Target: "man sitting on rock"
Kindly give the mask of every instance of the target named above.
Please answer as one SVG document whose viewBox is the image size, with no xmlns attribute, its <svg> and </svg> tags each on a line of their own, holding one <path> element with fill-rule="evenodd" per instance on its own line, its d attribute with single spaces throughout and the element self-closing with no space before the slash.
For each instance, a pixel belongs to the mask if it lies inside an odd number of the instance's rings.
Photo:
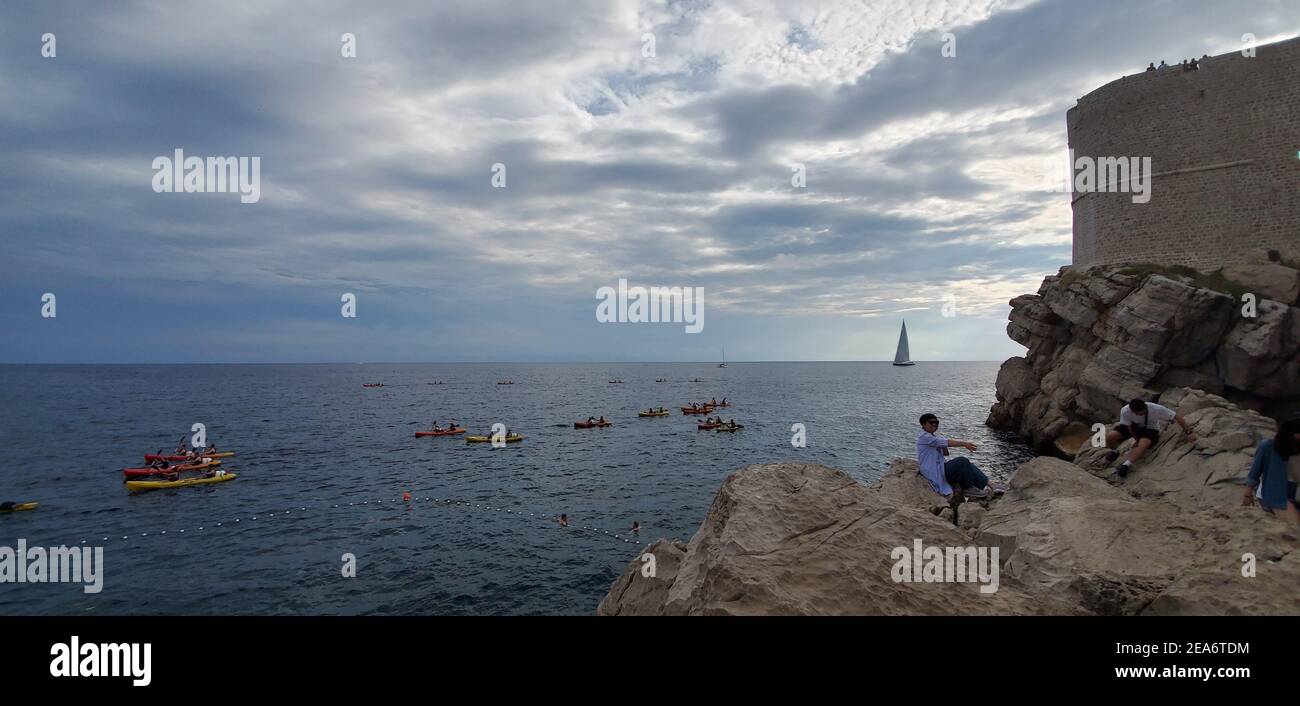
<svg viewBox="0 0 1300 706">
<path fill-rule="evenodd" d="M 1184 418 L 1171 409 L 1155 403 L 1148 403 L 1141 399 L 1134 399 L 1121 409 L 1119 423 L 1116 428 L 1107 432 L 1105 445 L 1113 450 L 1106 455 L 1107 464 L 1113 462 L 1120 456 L 1114 449 L 1123 441 L 1134 437 L 1136 441 L 1128 457 L 1117 469 L 1118 475 L 1122 478 L 1127 476 L 1132 464 L 1141 459 L 1159 439 L 1157 424 L 1173 420 L 1180 426 L 1189 442 L 1193 442 L 1197 439 L 1191 432 Z"/>
<path fill-rule="evenodd" d="M 975 452 L 975 445 L 966 441 L 945 438 L 937 435 L 939 420 L 934 414 L 926 413 L 919 418 L 922 431 L 916 443 L 919 471 L 929 482 L 934 491 L 946 497 L 953 496 L 953 485 L 959 487 L 967 498 L 987 498 L 990 494 L 989 482 L 986 475 L 967 458 L 958 457 L 945 462 L 943 457 L 948 455 L 949 447 L 962 447 Z"/>
</svg>

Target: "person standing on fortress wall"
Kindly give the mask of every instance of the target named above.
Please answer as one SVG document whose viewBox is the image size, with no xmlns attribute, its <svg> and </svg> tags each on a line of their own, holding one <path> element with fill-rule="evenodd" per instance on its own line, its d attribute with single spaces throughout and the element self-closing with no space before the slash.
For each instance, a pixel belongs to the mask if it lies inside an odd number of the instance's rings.
<svg viewBox="0 0 1300 706">
<path fill-rule="evenodd" d="M 1151 62 L 1146 69 L 1146 71 L 1155 71 L 1156 69 L 1154 62 Z"/>
<path fill-rule="evenodd" d="M 1159 439 L 1158 424 L 1172 420 L 1178 424 L 1189 442 L 1196 442 L 1196 437 L 1191 432 L 1184 418 L 1173 410 L 1158 404 L 1146 402 L 1140 399 L 1135 399 L 1121 409 L 1119 423 L 1116 428 L 1107 432 L 1105 445 L 1113 450 L 1106 455 L 1107 463 L 1113 462 L 1119 455 L 1114 449 L 1124 440 L 1135 438 L 1136 442 L 1128 457 L 1117 469 L 1118 475 L 1122 478 L 1127 476 L 1132 464 L 1141 459 Z"/>
<path fill-rule="evenodd" d="M 1293 523 L 1300 525 L 1300 422 L 1300 415 L 1296 415 L 1282 423 L 1273 439 L 1264 439 L 1258 446 L 1248 478 L 1242 504 L 1247 506 L 1255 504 L 1256 498 L 1266 511 L 1284 511 Z"/>
<path fill-rule="evenodd" d="M 1158 68 L 1163 69 L 1169 67 L 1163 59 L 1160 63 Z"/>
<path fill-rule="evenodd" d="M 958 457 L 944 462 L 943 457 L 948 455 L 948 447 L 963 447 L 973 452 L 976 447 L 970 442 L 946 438 L 936 435 L 940 422 L 934 414 L 926 413 L 919 418 L 922 431 L 916 443 L 919 472 L 929 481 L 932 490 L 950 499 L 953 494 L 953 485 L 958 486 L 967 498 L 985 498 L 994 493 L 987 476 L 966 457 Z"/>
</svg>

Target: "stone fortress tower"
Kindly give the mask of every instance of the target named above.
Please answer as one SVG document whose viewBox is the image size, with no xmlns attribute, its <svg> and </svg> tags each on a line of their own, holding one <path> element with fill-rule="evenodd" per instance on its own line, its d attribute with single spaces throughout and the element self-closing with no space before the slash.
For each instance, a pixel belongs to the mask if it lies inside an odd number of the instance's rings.
<svg viewBox="0 0 1300 706">
<path fill-rule="evenodd" d="M 1169 67 L 1122 77 L 1086 95 L 1067 114 L 1068 142 L 1076 157 L 1148 157 L 1152 159 L 1151 197 L 1148 203 L 1133 203 L 1131 193 L 1072 193 L 1074 266 L 1131 263 L 1184 265 L 1206 270 L 1240 262 L 1253 250 L 1269 248 L 1293 253 L 1300 249 L 1300 38 L 1255 47 L 1255 57 L 1243 56 L 1240 51 L 1199 60 L 1199 70 L 1185 71 L 1178 56 Z"/>
</svg>

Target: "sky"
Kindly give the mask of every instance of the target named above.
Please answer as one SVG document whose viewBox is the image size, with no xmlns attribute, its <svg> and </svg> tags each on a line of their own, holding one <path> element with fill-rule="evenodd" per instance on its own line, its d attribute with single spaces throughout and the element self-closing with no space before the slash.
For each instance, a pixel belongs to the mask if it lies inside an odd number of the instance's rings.
<svg viewBox="0 0 1300 706">
<path fill-rule="evenodd" d="M 1260 43 L 1300 35 L 1300 4 L 1292 1 L 1110 0 L 643 1 L 600 0 L 321 2 L 8 2 L 0 10 L 0 363 L 356 362 L 405 361 L 713 361 L 780 360 L 890 360 L 905 319 L 915 360 L 1000 360 L 1024 351 L 1004 334 L 1009 301 L 1070 262 L 1070 197 L 1043 189 L 1043 163 L 1066 151 L 1065 112 L 1082 95 L 1151 63 L 1240 50 L 1246 32 Z M 680 323 L 606 323 L 596 320 L 597 291 L 623 279 L 631 285 L 704 288 L 704 327 L 695 334 Z M 244 204 L 236 193 L 156 193 L 155 158 L 185 155 L 259 158 L 260 200 Z M 355 317 L 343 317 L 343 294 L 355 295 Z"/>
</svg>

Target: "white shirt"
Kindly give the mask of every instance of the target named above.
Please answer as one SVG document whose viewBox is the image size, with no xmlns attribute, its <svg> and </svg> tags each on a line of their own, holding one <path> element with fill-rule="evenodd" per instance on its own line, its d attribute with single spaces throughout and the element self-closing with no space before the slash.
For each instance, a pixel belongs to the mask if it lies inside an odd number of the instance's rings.
<svg viewBox="0 0 1300 706">
<path fill-rule="evenodd" d="M 1158 423 L 1174 420 L 1176 413 L 1172 410 L 1156 403 L 1147 403 L 1145 414 L 1133 414 L 1127 404 L 1121 410 L 1119 424 L 1137 427 L 1155 429 Z"/>
</svg>

